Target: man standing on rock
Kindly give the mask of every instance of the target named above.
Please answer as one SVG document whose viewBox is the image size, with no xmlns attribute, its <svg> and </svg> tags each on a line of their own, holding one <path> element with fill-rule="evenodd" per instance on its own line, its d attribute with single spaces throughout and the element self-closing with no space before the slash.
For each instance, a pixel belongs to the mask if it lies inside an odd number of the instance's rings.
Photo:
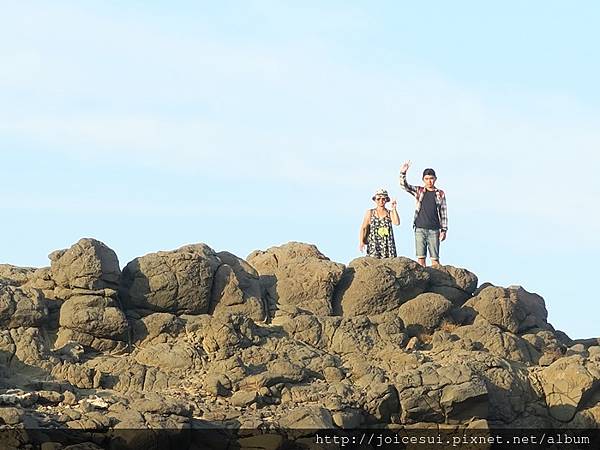
<svg viewBox="0 0 600 450">
<path fill-rule="evenodd" d="M 413 226 L 415 233 L 416 256 L 419 264 L 425 267 L 427 251 L 428 249 L 433 268 L 439 266 L 439 252 L 440 242 L 445 240 L 447 232 L 447 209 L 445 193 L 434 186 L 437 178 L 434 170 L 430 168 L 424 169 L 422 179 L 425 186 L 414 186 L 407 183 L 406 176 L 411 161 L 407 161 L 400 168 L 400 187 L 416 198 L 416 206 Z"/>
</svg>

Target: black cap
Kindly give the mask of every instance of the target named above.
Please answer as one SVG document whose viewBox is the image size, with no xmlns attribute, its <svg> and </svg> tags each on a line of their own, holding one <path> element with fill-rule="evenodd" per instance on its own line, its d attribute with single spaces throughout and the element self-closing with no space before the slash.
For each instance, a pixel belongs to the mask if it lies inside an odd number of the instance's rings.
<svg viewBox="0 0 600 450">
<path fill-rule="evenodd" d="M 426 168 L 423 172 L 423 174 L 422 178 L 426 177 L 424 176 L 430 175 L 436 177 L 436 173 L 435 173 L 434 169 L 430 168 Z"/>
</svg>

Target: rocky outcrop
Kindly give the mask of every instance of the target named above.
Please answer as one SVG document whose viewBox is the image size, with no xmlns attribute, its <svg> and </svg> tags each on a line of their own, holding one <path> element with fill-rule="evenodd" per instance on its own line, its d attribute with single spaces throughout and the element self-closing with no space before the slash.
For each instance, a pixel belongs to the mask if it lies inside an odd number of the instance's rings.
<svg viewBox="0 0 600 450">
<path fill-rule="evenodd" d="M 55 345 L 60 348 L 72 341 L 80 343 L 101 351 L 108 351 L 124 345 L 127 340 L 128 323 L 124 314 L 112 298 L 89 295 L 82 295 L 69 298 L 62 305 L 60 313 L 60 328 Z"/>
<path fill-rule="evenodd" d="M 398 314 L 404 324 L 411 332 L 414 335 L 424 331 L 430 333 L 441 325 L 442 321 L 448 316 L 452 308 L 452 303 L 441 295 L 432 293 L 424 293 L 408 301 L 399 307 Z"/>
<path fill-rule="evenodd" d="M 476 275 L 466 269 L 453 267 L 448 265 L 437 268 L 429 267 L 426 269 L 430 276 L 428 292 L 438 293 L 443 296 L 457 306 L 462 305 L 465 301 L 471 297 L 477 288 L 478 283 L 478 279 Z"/>
<path fill-rule="evenodd" d="M 594 394 L 599 393 L 600 383 L 600 368 L 596 360 L 590 361 L 579 355 L 573 355 L 556 361 L 546 368 L 539 372 L 539 376 L 550 416 L 558 421 L 567 423 L 571 421 L 586 401 L 592 399 Z"/>
<path fill-rule="evenodd" d="M 133 309 L 144 316 L 153 312 L 169 312 L 177 314 L 202 314 L 208 312 L 210 303 L 211 289 L 215 273 L 219 265 L 219 259 L 211 248 L 203 244 L 185 246 L 174 251 L 153 253 L 135 259 L 126 265 L 121 278 L 120 292 L 124 308 L 128 310 Z"/>
<path fill-rule="evenodd" d="M 333 313 L 332 302 L 334 290 L 342 275 L 344 268 L 342 264 L 332 262 L 326 257 L 313 245 L 292 242 L 279 247 L 272 247 L 265 251 L 256 251 L 250 254 L 247 259 L 248 263 L 258 271 L 261 283 L 266 293 L 266 298 L 269 303 L 270 316 L 274 316 L 280 305 L 296 307 L 320 315 L 329 315 Z"/>
<path fill-rule="evenodd" d="M 207 441 L 199 438 L 202 429 L 215 426 L 220 430 L 289 430 L 286 438 L 301 442 L 317 428 L 399 427 L 466 430 L 473 428 L 588 428 L 600 426 L 600 339 L 572 340 L 549 324 L 543 298 L 522 288 L 504 288 L 487 284 L 477 287 L 477 277 L 465 269 L 448 266 L 427 270 L 408 258 L 358 258 L 347 266 L 330 261 L 313 245 L 294 243 L 254 252 L 246 259 L 199 244 L 135 258 L 120 274 L 115 253 L 99 241 L 84 238 L 69 249 L 53 253 L 51 267 L 38 269 L 0 265 L 0 427 L 43 429 L 46 437 L 55 429 L 85 429 L 123 446 L 137 442 L 132 434 L 118 432 L 133 429 L 169 430 L 168 443 L 205 445 Z M 18 445 L 39 445 L 34 434 L 19 437 Z M 251 446 L 265 446 L 246 434 L 239 441 Z M 285 446 L 284 437 L 277 435 L 268 445 Z M 153 434 L 148 438 L 158 442 L 165 435 Z"/>
<path fill-rule="evenodd" d="M 547 318 L 548 314 L 543 299 L 539 296 L 528 292 L 522 288 L 512 289 L 491 286 L 484 289 L 476 296 L 464 304 L 464 308 L 472 308 L 477 314 L 476 320 L 491 324 L 513 333 L 522 333 L 531 329 L 548 329 Z"/>
<path fill-rule="evenodd" d="M 19 267 L 8 264 L 0 264 L 0 284 L 4 284 L 16 286 L 20 286 L 28 282 L 33 275 L 36 269 L 34 268 L 23 267 Z"/>
<path fill-rule="evenodd" d="M 49 255 L 51 262 L 51 277 L 59 287 L 70 289 L 99 290 L 107 288 L 117 288 L 121 272 L 117 256 L 114 251 L 101 242 L 91 238 L 83 238 L 68 249 L 55 251 Z"/>
<path fill-rule="evenodd" d="M 217 255 L 221 263 L 214 276 L 210 306 L 211 314 L 232 313 L 239 313 L 249 317 L 256 321 L 265 321 L 268 317 L 268 311 L 263 296 L 262 289 L 258 272 L 247 262 L 228 252 L 219 252 Z"/>
<path fill-rule="evenodd" d="M 337 311 L 344 315 L 351 316 L 365 314 L 378 314 L 394 310 L 407 301 L 424 292 L 429 282 L 430 276 L 427 271 L 415 262 L 407 258 L 402 257 L 385 259 L 380 259 L 369 257 L 361 257 L 352 261 L 346 270 L 337 290 L 336 304 L 340 306 Z"/>
<path fill-rule="evenodd" d="M 102 352 L 126 350 L 128 339 L 129 325 L 121 306 L 117 290 L 120 282 L 121 272 L 116 253 L 102 242 L 84 237 L 68 249 L 56 251 L 50 254 L 51 266 L 49 271 L 38 271 L 28 284 L 47 288 L 38 290 L 47 297 L 47 304 L 58 313 L 58 332 L 53 347 L 57 352 L 75 345 L 81 345 L 88 349 Z M 53 291 L 49 291 L 51 284 L 55 285 Z"/>
<path fill-rule="evenodd" d="M 37 327 L 43 325 L 48 315 L 48 309 L 44 303 L 42 295 L 36 290 L 11 286 L 0 283 L 0 327 L 6 329 L 24 327 Z"/>
</svg>

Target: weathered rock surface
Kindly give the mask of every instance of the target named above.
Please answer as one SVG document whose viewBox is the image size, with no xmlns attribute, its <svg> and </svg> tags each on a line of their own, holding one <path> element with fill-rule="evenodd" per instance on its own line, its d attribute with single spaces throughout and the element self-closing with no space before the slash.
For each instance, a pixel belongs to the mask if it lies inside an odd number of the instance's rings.
<svg viewBox="0 0 600 450">
<path fill-rule="evenodd" d="M 521 333 L 533 328 L 544 329 L 548 327 L 547 320 L 547 312 L 543 299 L 538 295 L 529 293 L 522 288 L 517 289 L 508 289 L 490 286 L 483 290 L 475 297 L 464 304 L 464 308 L 472 308 L 477 314 L 477 318 L 491 324 L 513 333 Z"/>
<path fill-rule="evenodd" d="M 413 335 L 423 331 L 431 332 L 438 327 L 441 323 L 449 314 L 452 307 L 452 303 L 441 295 L 432 293 L 424 293 L 408 301 L 399 307 L 398 313 L 406 328 L 410 330 Z"/>
<path fill-rule="evenodd" d="M 385 259 L 380 259 L 369 257 L 361 257 L 352 261 L 346 270 L 338 288 L 336 302 L 342 314 L 349 316 L 378 314 L 396 309 L 405 302 L 424 292 L 431 276 L 415 262 L 407 258 L 402 257 Z"/>
<path fill-rule="evenodd" d="M 42 295 L 36 290 L 5 285 L 0 283 L 0 327 L 5 328 L 32 327 L 41 326 L 47 318 L 48 314 L 48 309 L 44 303 Z"/>
<path fill-rule="evenodd" d="M 426 269 L 430 276 L 430 283 L 428 289 L 429 292 L 437 293 L 443 296 L 457 306 L 459 306 L 472 296 L 477 287 L 478 279 L 476 275 L 466 269 L 454 267 L 449 265 L 438 268 L 433 268 L 429 267 Z"/>
<path fill-rule="evenodd" d="M 145 429 L 147 442 L 184 446 L 207 444 L 197 433 L 208 427 L 233 430 L 289 430 L 287 438 L 303 445 L 311 443 L 311 430 L 326 428 L 391 427 L 444 429 L 499 428 L 597 428 L 600 424 L 600 339 L 573 340 L 548 324 L 544 299 L 521 288 L 477 287 L 477 277 L 467 270 L 448 266 L 426 270 L 407 258 L 386 259 L 358 258 L 347 267 L 329 260 L 313 246 L 296 242 L 252 253 L 246 261 L 228 252 L 216 253 L 203 243 L 135 258 L 120 274 L 115 253 L 99 241 L 84 238 L 71 248 L 52 254 L 52 267 L 37 269 L 0 265 L 0 426 L 45 430 L 84 430 L 125 445 L 139 442 L 126 430 Z M 35 434 L 19 436 L 14 447 L 40 446 Z M 239 442 L 262 448 L 265 443 L 245 434 Z M 98 445 L 85 438 L 65 444 Z M 279 434 L 268 445 L 287 445 Z M 169 438 L 155 431 L 159 429 L 169 429 Z M 216 445 L 227 443 L 226 433 Z"/>
<path fill-rule="evenodd" d="M 265 251 L 256 251 L 250 254 L 247 259 L 248 263 L 256 269 L 260 275 L 261 283 L 267 294 L 269 303 L 270 315 L 273 316 L 279 305 L 287 305 L 297 307 L 319 315 L 332 315 L 332 299 L 335 287 L 341 278 L 344 268 L 342 264 L 332 262 L 326 257 L 313 245 L 292 242 L 278 247 L 273 247 Z"/>
<path fill-rule="evenodd" d="M 114 339 L 125 339 L 124 334 L 128 327 L 127 321 L 123 313 L 110 298 L 95 296 L 77 296 L 71 298 L 63 303 L 60 312 L 60 325 L 62 327 L 103 338 Z"/>
<path fill-rule="evenodd" d="M 0 284 L 6 284 L 16 286 L 21 286 L 29 281 L 36 269 L 35 268 L 21 267 L 15 266 L 8 264 L 0 264 Z"/>
<path fill-rule="evenodd" d="M 90 290 L 117 288 L 121 271 L 116 253 L 101 242 L 91 238 L 83 238 L 68 249 L 55 251 L 49 255 L 51 262 L 51 276 L 58 286 L 70 289 L 80 288 Z"/>
<path fill-rule="evenodd" d="M 562 422 L 568 422 L 572 420 L 580 407 L 584 402 L 598 392 L 600 385 L 600 367 L 578 355 L 573 355 L 556 361 L 539 374 L 550 415 L 555 419 Z"/>
<path fill-rule="evenodd" d="M 211 304 L 210 309 L 213 314 L 228 313 L 239 313 L 247 316 L 256 321 L 264 321 L 267 317 L 267 306 L 264 301 L 258 272 L 245 261 L 228 252 L 219 252 L 217 255 L 222 263 L 216 271 L 212 288 Z"/>
<path fill-rule="evenodd" d="M 169 312 L 177 314 L 202 314 L 208 312 L 213 278 L 219 264 L 217 256 L 211 248 L 203 244 L 185 246 L 175 251 L 153 253 L 135 259 L 126 265 L 122 275 L 120 292 L 125 309 L 137 309 L 148 312 Z"/>
</svg>

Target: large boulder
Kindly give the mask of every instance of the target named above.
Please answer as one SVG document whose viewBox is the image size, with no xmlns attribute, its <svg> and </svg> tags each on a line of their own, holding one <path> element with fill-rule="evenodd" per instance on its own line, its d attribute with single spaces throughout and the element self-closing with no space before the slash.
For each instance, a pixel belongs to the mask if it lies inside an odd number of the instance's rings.
<svg viewBox="0 0 600 450">
<path fill-rule="evenodd" d="M 395 380 L 400 402 L 401 419 L 403 423 L 414 423 L 423 422 L 444 423 L 486 418 L 488 413 L 488 390 L 485 383 L 480 374 L 463 362 L 458 360 L 448 360 L 442 365 L 436 362 L 428 362 L 416 368 L 400 369 Z"/>
<path fill-rule="evenodd" d="M 49 372 L 58 360 L 50 353 L 48 338 L 43 329 L 35 327 L 19 327 L 0 331 L 0 363 L 6 356 L 8 365 L 18 374 L 37 374 L 42 372 Z"/>
<path fill-rule="evenodd" d="M 256 325 L 252 320 L 245 316 L 237 314 L 215 316 L 209 323 L 206 329 L 202 330 L 203 336 L 202 347 L 205 352 L 212 355 L 215 360 L 221 360 L 230 357 L 238 352 L 242 349 L 259 343 L 262 340 L 257 331 Z"/>
<path fill-rule="evenodd" d="M 430 275 L 416 262 L 404 257 L 379 259 L 371 257 L 360 257 L 351 262 L 341 281 L 336 294 L 336 306 L 339 306 L 340 313 L 346 316 L 369 315 L 374 315 L 397 309 L 400 305 L 424 292 L 428 284 Z"/>
<path fill-rule="evenodd" d="M 220 263 L 219 259 L 213 250 L 205 244 L 186 245 L 174 251 L 163 251 L 136 258 L 124 268 L 121 279 L 120 292 L 123 303 L 124 309 L 136 309 L 147 314 L 154 312 L 167 312 L 179 315 L 184 314 L 203 314 L 209 311 L 211 291 L 214 275 Z"/>
<path fill-rule="evenodd" d="M 361 358 L 367 353 L 375 347 L 380 340 L 377 327 L 367 316 L 356 316 L 358 317 L 330 318 L 324 321 L 324 332 L 327 336 L 329 343 L 329 350 L 339 355 L 359 354 Z"/>
<path fill-rule="evenodd" d="M 185 321 L 179 316 L 168 313 L 154 313 L 137 320 L 131 320 L 132 342 L 137 345 L 142 345 L 147 342 L 150 342 L 158 338 L 161 342 L 166 340 L 170 337 L 174 337 L 180 333 L 185 326 Z"/>
<path fill-rule="evenodd" d="M 58 286 L 67 289 L 78 289 L 96 290 L 108 288 L 117 288 L 121 271 L 116 253 L 100 241 L 89 238 L 83 238 L 68 249 L 55 251 L 49 255 L 51 262 L 51 276 Z"/>
<path fill-rule="evenodd" d="M 498 423 L 510 424 L 510 428 L 518 428 L 521 420 L 531 411 L 535 411 L 544 418 L 546 412 L 539 409 L 539 387 L 531 381 L 528 368 L 520 364 L 510 364 L 503 358 L 498 358 L 491 354 L 481 353 L 475 355 L 471 353 L 467 356 L 470 365 L 474 366 L 484 379 L 489 395 L 489 411 L 488 420 Z M 537 420 L 532 416 L 529 424 L 537 424 Z M 464 360 L 465 354 L 458 354 L 454 356 Z M 524 424 L 528 422 L 526 418 Z"/>
<path fill-rule="evenodd" d="M 316 405 L 314 406 L 304 406 L 293 409 L 287 414 L 280 419 L 279 425 L 283 428 L 303 431 L 317 429 L 329 429 L 334 428 L 330 412 L 326 409 Z"/>
<path fill-rule="evenodd" d="M 454 346 L 461 346 L 465 342 L 469 343 L 471 350 L 482 350 L 509 360 L 528 364 L 537 362 L 540 356 L 538 351 L 527 341 L 512 333 L 502 331 L 499 327 L 484 323 L 462 326 L 457 328 L 452 331 L 452 339 L 459 337 L 459 341 L 451 340 L 445 343 L 449 351 Z"/>
<path fill-rule="evenodd" d="M 548 328 L 547 319 L 547 312 L 543 298 L 538 295 L 530 293 L 522 288 L 517 289 L 489 286 L 463 305 L 463 308 L 470 308 L 477 313 L 477 319 L 482 319 L 491 324 L 513 333 L 522 333 L 534 328 L 544 329 Z"/>
<path fill-rule="evenodd" d="M 71 342 L 75 342 L 99 351 L 106 351 L 125 348 L 128 337 L 128 322 L 124 314 L 113 299 L 106 297 L 89 295 L 73 296 L 61 305 L 59 322 L 60 327 L 55 344 L 55 348 L 61 348 Z"/>
<path fill-rule="evenodd" d="M 530 333 L 522 335 L 521 337 L 529 342 L 541 355 L 538 364 L 541 366 L 548 366 L 558 359 L 559 359 L 567 352 L 567 346 L 562 343 L 556 333 L 549 330 L 540 330 L 535 333 Z"/>
<path fill-rule="evenodd" d="M 214 314 L 227 313 L 237 313 L 246 315 L 256 321 L 261 321 L 265 320 L 267 312 L 262 296 L 262 290 L 258 273 L 247 262 L 228 252 L 219 252 L 217 255 L 222 263 L 217 270 L 214 276 L 214 281 L 212 289 L 210 312 Z"/>
<path fill-rule="evenodd" d="M 27 267 L 20 267 L 8 264 L 0 264 L 0 282 L 7 284 L 16 286 L 20 286 L 26 283 L 32 276 L 36 269 Z"/>
<path fill-rule="evenodd" d="M 478 279 L 476 275 L 465 269 L 448 265 L 435 268 L 431 267 L 427 267 L 426 269 L 430 276 L 430 284 L 427 291 L 439 294 L 451 301 L 454 305 L 459 306 L 472 296 L 477 287 Z"/>
<path fill-rule="evenodd" d="M 41 326 L 47 318 L 48 314 L 48 310 L 42 297 L 37 290 L 11 286 L 0 283 L 0 328 L 36 327 Z"/>
<path fill-rule="evenodd" d="M 593 394 L 598 392 L 600 384 L 600 364 L 587 360 L 578 354 L 557 360 L 542 371 L 539 375 L 550 415 L 555 419 L 561 422 L 568 422 L 573 419 L 576 413 Z"/>
<path fill-rule="evenodd" d="M 272 314 L 281 305 L 291 305 L 319 315 L 331 315 L 333 311 L 332 306 L 332 299 L 335 287 L 341 278 L 344 268 L 343 264 L 332 262 L 313 245 L 295 242 L 291 242 L 279 247 L 272 247 L 265 251 L 254 251 L 247 258 L 248 263 L 256 269 L 260 275 L 260 279 L 270 302 L 269 308 Z"/>
<path fill-rule="evenodd" d="M 423 293 L 401 305 L 398 311 L 398 313 L 408 331 L 414 334 L 421 332 L 431 332 L 440 325 L 443 319 L 447 317 L 453 305 L 451 302 L 441 295 L 433 293 Z"/>
<path fill-rule="evenodd" d="M 106 297 L 94 296 L 77 296 L 71 298 L 63 303 L 60 312 L 59 326 L 100 337 L 111 339 L 124 339 L 128 325 L 125 316 L 112 299 Z"/>
</svg>

